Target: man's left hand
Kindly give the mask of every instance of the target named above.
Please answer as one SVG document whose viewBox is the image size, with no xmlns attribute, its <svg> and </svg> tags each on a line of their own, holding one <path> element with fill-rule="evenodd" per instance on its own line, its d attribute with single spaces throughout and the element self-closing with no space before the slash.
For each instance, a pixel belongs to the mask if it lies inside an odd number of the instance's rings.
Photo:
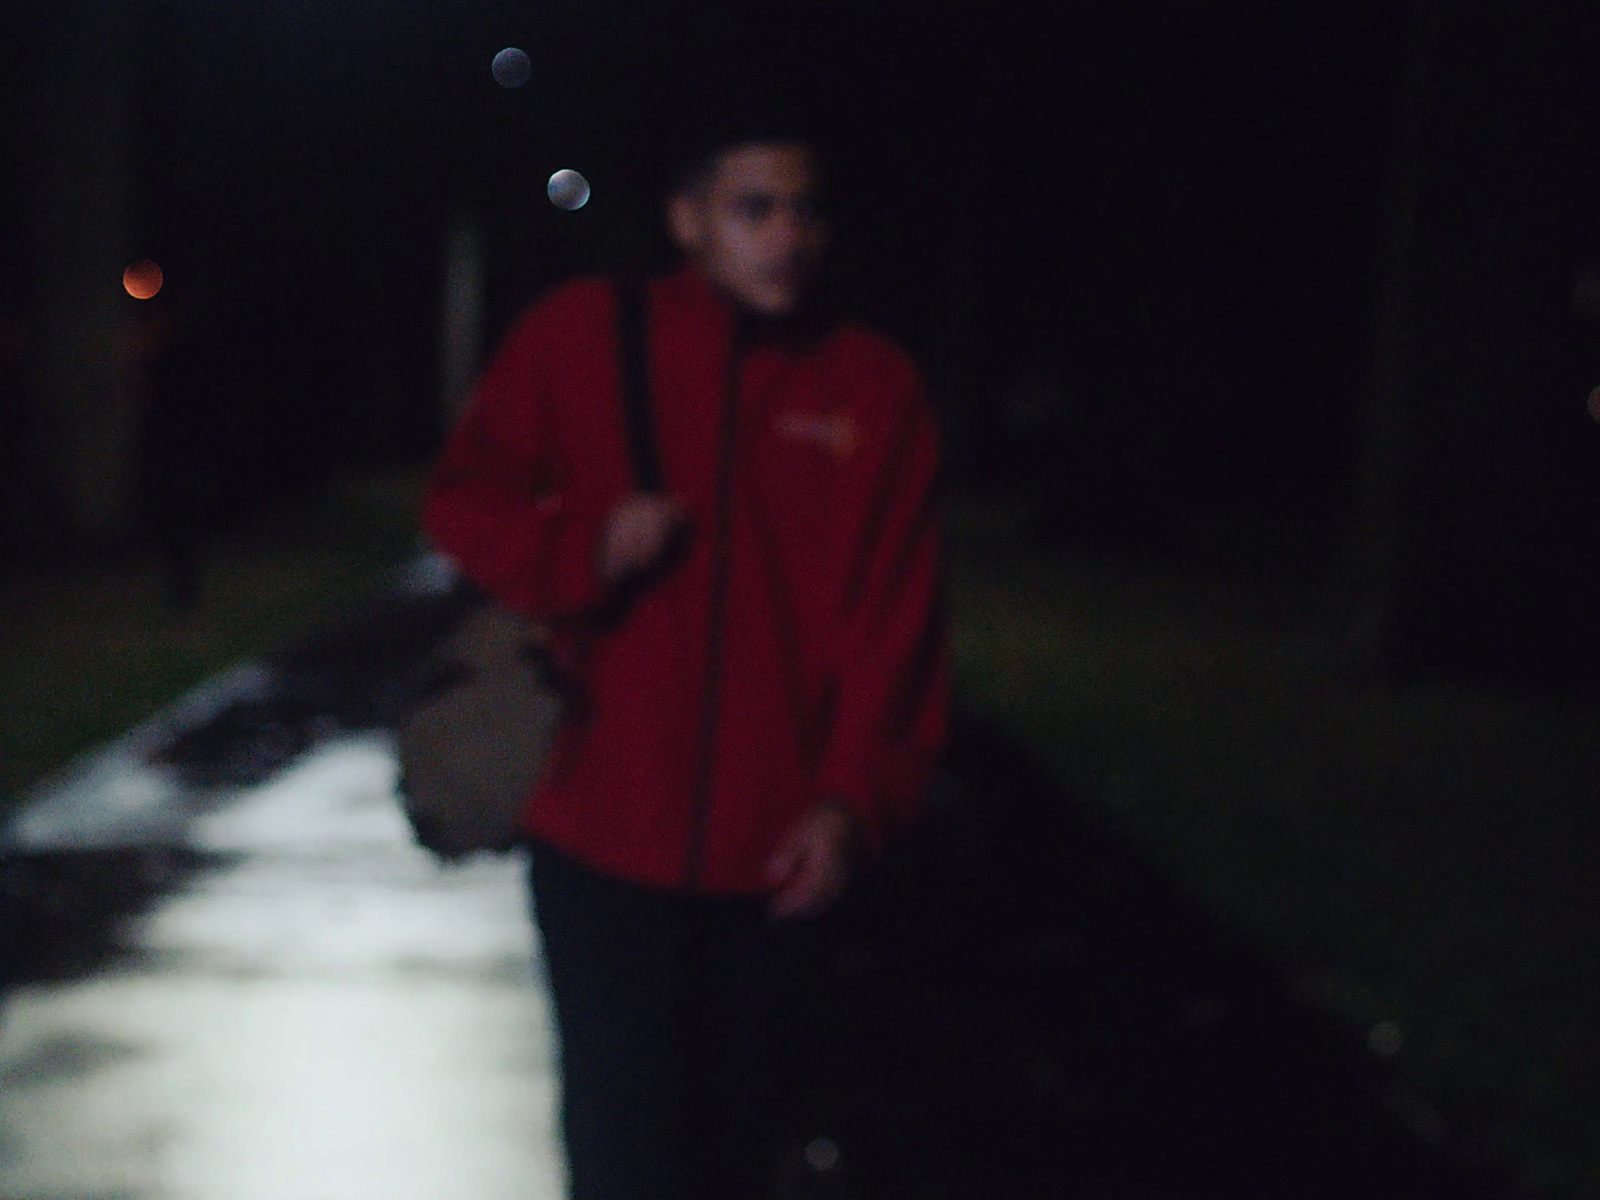
<svg viewBox="0 0 1600 1200">
<path fill-rule="evenodd" d="M 834 904 L 850 879 L 855 839 L 854 818 L 840 802 L 826 801 L 811 809 L 792 827 L 767 865 L 767 878 L 776 890 L 769 909 L 774 918 L 785 919 L 818 916 Z"/>
</svg>

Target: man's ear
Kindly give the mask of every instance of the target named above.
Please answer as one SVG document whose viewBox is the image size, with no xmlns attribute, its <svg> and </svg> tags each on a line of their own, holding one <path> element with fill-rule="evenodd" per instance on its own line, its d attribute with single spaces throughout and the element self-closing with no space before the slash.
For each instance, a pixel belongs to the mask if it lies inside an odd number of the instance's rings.
<svg viewBox="0 0 1600 1200">
<path fill-rule="evenodd" d="M 704 220 L 700 202 L 687 192 L 681 192 L 669 198 L 666 215 L 668 231 L 674 243 L 681 252 L 692 255 L 698 251 L 704 240 Z"/>
</svg>

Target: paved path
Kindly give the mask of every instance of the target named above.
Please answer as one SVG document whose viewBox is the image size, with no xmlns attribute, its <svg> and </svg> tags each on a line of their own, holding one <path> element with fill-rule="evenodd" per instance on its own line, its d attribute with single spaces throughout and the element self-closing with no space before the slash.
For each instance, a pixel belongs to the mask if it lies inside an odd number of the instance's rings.
<svg viewBox="0 0 1600 1200">
<path fill-rule="evenodd" d="M 385 734 L 369 733 L 327 740 L 270 782 L 217 799 L 177 826 L 175 792 L 156 805 L 160 774 L 123 786 L 145 799 L 151 848 L 179 834 L 189 868 L 146 911 L 124 918 L 106 936 L 98 967 L 11 989 L 0 1022 L 0 1199 L 9 1200 L 538 1200 L 560 1196 L 549 1017 L 536 972 L 518 861 L 500 860 L 442 870 L 412 844 L 394 800 L 392 750 Z M 26 830 L 61 845 L 73 804 L 36 806 Z M 159 865 L 170 860 L 154 848 L 132 862 Z M 103 821 L 79 824 L 86 836 L 107 829 Z"/>
</svg>

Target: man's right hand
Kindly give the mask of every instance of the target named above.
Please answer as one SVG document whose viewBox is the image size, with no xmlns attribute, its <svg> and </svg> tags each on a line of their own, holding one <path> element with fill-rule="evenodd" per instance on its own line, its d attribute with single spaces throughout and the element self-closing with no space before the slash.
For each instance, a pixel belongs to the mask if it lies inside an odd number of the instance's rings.
<svg viewBox="0 0 1600 1200">
<path fill-rule="evenodd" d="M 619 503 L 608 515 L 602 528 L 597 551 L 596 572 L 602 583 L 612 588 L 659 567 L 675 549 L 686 526 L 686 512 L 679 502 L 655 493 L 636 493 Z"/>
</svg>

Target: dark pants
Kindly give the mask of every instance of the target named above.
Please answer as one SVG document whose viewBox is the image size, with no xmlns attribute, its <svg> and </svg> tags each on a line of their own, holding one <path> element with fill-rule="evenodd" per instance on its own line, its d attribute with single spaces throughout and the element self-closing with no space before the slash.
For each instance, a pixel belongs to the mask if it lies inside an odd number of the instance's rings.
<svg viewBox="0 0 1600 1200">
<path fill-rule="evenodd" d="M 757 900 L 697 898 L 654 892 L 600 875 L 546 846 L 534 845 L 530 870 L 536 919 L 542 937 L 560 1041 L 563 1130 L 574 1200 L 756 1200 L 768 1191 L 784 1124 L 798 998 L 813 930 L 770 920 Z"/>
</svg>

